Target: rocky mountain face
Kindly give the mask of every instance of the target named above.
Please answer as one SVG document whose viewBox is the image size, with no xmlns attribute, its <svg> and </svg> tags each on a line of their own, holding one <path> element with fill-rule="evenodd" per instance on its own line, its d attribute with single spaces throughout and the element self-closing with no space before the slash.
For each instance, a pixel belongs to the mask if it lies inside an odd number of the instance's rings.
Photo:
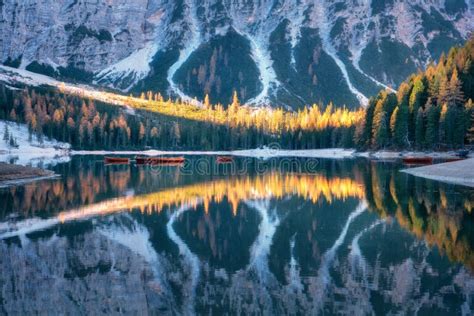
<svg viewBox="0 0 474 316">
<path fill-rule="evenodd" d="M 151 90 L 176 97 L 201 99 L 209 92 L 212 102 L 228 103 L 234 89 L 238 92 L 241 99 L 248 103 L 258 104 L 269 103 L 297 107 L 319 101 L 355 106 L 383 87 L 396 87 L 406 76 L 439 57 L 443 51 L 467 38 L 474 29 L 474 6 L 471 0 L 351 0 L 347 1 L 299 0 L 139 0 L 135 1 L 115 0 L 52 0 L 30 1 L 9 0 L 0 2 L 0 63 L 60 77 L 95 83 L 126 92 L 137 92 Z"/>
</svg>

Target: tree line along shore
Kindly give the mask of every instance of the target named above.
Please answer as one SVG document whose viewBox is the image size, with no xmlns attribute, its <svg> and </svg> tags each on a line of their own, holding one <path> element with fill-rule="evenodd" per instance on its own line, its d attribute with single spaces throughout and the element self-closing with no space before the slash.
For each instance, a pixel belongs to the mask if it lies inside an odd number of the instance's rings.
<svg viewBox="0 0 474 316">
<path fill-rule="evenodd" d="M 148 148 L 171 150 L 229 150 L 255 148 L 274 143 L 285 149 L 313 149 L 334 147 L 353 148 L 360 150 L 449 150 L 461 148 L 474 142 L 474 64 L 474 36 L 462 47 L 454 47 L 436 63 L 429 64 L 425 70 L 411 76 L 401 84 L 396 94 L 386 89 L 371 98 L 366 108 L 352 110 L 330 104 L 308 106 L 298 111 L 288 111 L 281 108 L 252 108 L 241 104 L 236 93 L 231 104 L 225 106 L 221 104 L 213 105 L 206 94 L 201 105 L 163 98 L 159 93 L 145 92 L 138 97 L 126 97 L 127 108 L 121 107 L 62 91 L 61 87 L 54 89 L 46 87 L 14 89 L 0 84 L 0 118 L 27 124 L 31 136 L 40 140 L 45 136 L 70 143 L 73 149 L 80 150 L 104 149 L 111 150 L 140 150 Z M 3 135 L 4 140 L 12 146 L 16 146 L 14 138 Z"/>
</svg>

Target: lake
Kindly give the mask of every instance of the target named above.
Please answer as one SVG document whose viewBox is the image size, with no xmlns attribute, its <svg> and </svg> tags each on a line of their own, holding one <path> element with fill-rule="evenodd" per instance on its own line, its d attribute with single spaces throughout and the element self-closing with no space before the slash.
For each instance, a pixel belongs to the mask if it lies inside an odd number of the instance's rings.
<svg viewBox="0 0 474 316">
<path fill-rule="evenodd" d="M 472 314 L 474 307 L 474 189 L 420 179 L 398 172 L 404 166 L 396 162 L 371 162 L 364 159 L 343 160 L 279 159 L 261 160 L 238 157 L 232 163 L 218 164 L 214 157 L 190 157 L 184 165 L 151 166 L 123 165 L 104 165 L 102 157 L 80 156 L 51 168 L 61 177 L 0 190 L 0 314 L 89 314 L 110 313 L 143 314 L 356 314 Z"/>
</svg>

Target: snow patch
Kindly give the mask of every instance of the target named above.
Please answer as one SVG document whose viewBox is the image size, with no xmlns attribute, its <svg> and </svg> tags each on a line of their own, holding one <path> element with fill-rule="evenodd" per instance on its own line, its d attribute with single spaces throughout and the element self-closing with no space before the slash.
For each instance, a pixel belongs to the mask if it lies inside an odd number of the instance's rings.
<svg viewBox="0 0 474 316">
<path fill-rule="evenodd" d="M 360 103 L 364 105 L 368 103 L 368 98 L 357 89 L 354 86 L 351 81 L 346 67 L 342 60 L 338 57 L 337 52 L 331 41 L 331 31 L 333 26 L 330 20 L 330 13 L 325 0 L 319 0 L 314 6 L 314 17 L 313 21 L 318 29 L 324 51 L 332 58 L 340 69 L 348 87 L 351 92 L 356 96 Z"/>
<path fill-rule="evenodd" d="M 46 85 L 53 86 L 57 86 L 62 83 L 50 77 L 43 75 L 34 73 L 23 69 L 19 69 L 6 66 L 0 64 L 0 81 L 12 84 L 19 82 L 32 86 L 37 86 Z"/>
<path fill-rule="evenodd" d="M 125 88 L 121 89 L 122 91 L 127 92 L 139 81 L 147 76 L 151 70 L 150 65 L 158 50 L 158 44 L 150 43 L 144 47 L 134 52 L 129 56 L 115 64 L 108 67 L 96 74 L 95 79 L 96 83 L 108 83 L 108 86 L 113 88 L 116 87 L 115 82 L 121 79 L 131 78 L 130 84 Z"/>
<path fill-rule="evenodd" d="M 226 11 L 228 16 L 231 20 L 231 25 L 238 34 L 248 39 L 251 47 L 251 56 L 259 71 L 259 80 L 262 85 L 262 89 L 258 95 L 246 102 L 249 105 L 264 105 L 268 103 L 270 96 L 280 85 L 273 67 L 273 62 L 269 47 L 269 39 L 271 34 L 282 20 L 282 17 L 276 16 L 272 14 L 272 10 L 275 4 L 270 1 L 264 1 L 254 5 L 253 10 L 245 10 L 239 7 L 239 4 L 231 2 L 228 8 L 226 4 Z"/>
<path fill-rule="evenodd" d="M 349 28 L 353 30 L 349 47 L 352 57 L 352 63 L 355 69 L 376 84 L 392 92 L 396 92 L 396 91 L 368 74 L 361 69 L 360 64 L 361 55 L 372 37 L 369 31 L 369 26 L 372 21 L 372 1 L 362 1 L 359 6 L 356 6 L 354 11 L 348 18 Z"/>
<path fill-rule="evenodd" d="M 37 165 L 41 163 L 49 165 L 69 161 L 69 156 L 70 144 L 65 143 L 44 137 L 43 141 L 38 140 L 35 134 L 31 136 L 26 125 L 0 120 L 0 132 L 1 136 L 0 143 L 0 161 L 7 162 L 14 160 L 16 164 L 25 165 Z M 8 134 L 11 136 L 19 147 L 11 147 L 6 140 L 3 139 L 6 130 L 8 130 Z"/>
<path fill-rule="evenodd" d="M 184 14 L 189 18 L 189 38 L 185 39 L 184 44 L 184 48 L 181 49 L 178 59 L 168 70 L 167 80 L 170 85 L 170 90 L 179 96 L 181 100 L 192 103 L 196 103 L 196 100 L 185 94 L 174 80 L 175 74 L 190 57 L 195 50 L 199 47 L 202 42 L 201 31 L 199 22 L 197 16 L 197 9 L 193 1 L 188 1 L 185 1 L 186 9 Z"/>
</svg>

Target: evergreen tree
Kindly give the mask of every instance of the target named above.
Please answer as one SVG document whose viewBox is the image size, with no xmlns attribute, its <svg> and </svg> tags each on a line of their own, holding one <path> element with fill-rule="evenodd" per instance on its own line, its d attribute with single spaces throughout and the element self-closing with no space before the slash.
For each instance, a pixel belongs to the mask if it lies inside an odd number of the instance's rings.
<svg viewBox="0 0 474 316">
<path fill-rule="evenodd" d="M 439 131 L 439 107 L 435 105 L 428 101 L 426 108 L 426 126 L 425 141 L 427 148 L 432 149 L 435 147 L 438 141 Z"/>
<path fill-rule="evenodd" d="M 395 95 L 386 91 L 382 91 L 379 95 L 379 97 L 375 107 L 373 121 L 372 133 L 374 137 L 373 141 L 373 145 L 377 148 L 384 147 L 389 144 L 390 136 L 390 123 L 391 115 L 396 106 L 397 100 Z"/>
<path fill-rule="evenodd" d="M 406 103 L 403 103 L 395 109 L 392 115 L 391 122 L 391 128 L 393 143 L 397 148 L 403 148 L 409 145 L 408 132 L 408 108 Z"/>
<path fill-rule="evenodd" d="M 17 148 L 19 147 L 17 143 L 15 138 L 11 135 L 10 134 L 9 145 L 10 147 Z"/>
<path fill-rule="evenodd" d="M 448 144 L 447 143 L 446 126 L 446 119 L 448 111 L 448 107 L 446 103 L 444 103 L 441 107 L 440 115 L 439 120 L 439 125 L 438 123 L 439 129 L 439 142 L 444 145 Z"/>
<path fill-rule="evenodd" d="M 456 130 L 456 119 L 458 118 L 457 111 L 456 107 L 452 106 L 447 106 L 447 110 L 446 112 L 444 124 L 445 132 L 445 137 L 447 145 L 452 148 L 455 143 L 456 135 L 457 137 Z"/>
<path fill-rule="evenodd" d="M 418 111 L 426 102 L 427 93 L 426 88 L 423 82 L 423 78 L 421 76 L 417 76 L 414 82 L 414 85 L 410 96 L 409 103 L 409 133 L 410 139 L 416 140 L 415 132 L 416 126 L 416 122 Z"/>
<path fill-rule="evenodd" d="M 369 147 L 371 145 L 372 137 L 373 125 L 373 121 L 374 113 L 377 101 L 378 100 L 374 98 L 370 98 L 369 101 L 365 114 L 363 127 L 363 131 L 360 138 L 360 142 L 361 148 Z"/>
<path fill-rule="evenodd" d="M 6 142 L 8 142 L 10 137 L 8 126 L 6 123 L 4 129 L 3 140 Z"/>
<path fill-rule="evenodd" d="M 421 76 L 419 76 L 415 79 L 413 88 L 410 97 L 409 101 L 409 105 L 410 113 L 416 116 L 417 116 L 418 110 L 421 107 L 425 104 L 427 96 L 427 93 L 425 85 Z"/>
<path fill-rule="evenodd" d="M 392 114 L 390 121 L 390 129 L 392 137 L 393 138 L 395 138 L 397 118 L 398 117 L 399 107 L 397 106 Z"/>
<path fill-rule="evenodd" d="M 387 113 L 383 110 L 379 112 L 374 116 L 374 129 L 373 133 L 374 137 L 374 142 L 373 144 L 376 149 L 385 147 L 388 143 L 389 137 L 389 127 L 387 123 Z"/>
<path fill-rule="evenodd" d="M 144 124 L 141 122 L 140 121 L 139 128 L 138 139 L 140 144 L 142 145 L 146 145 L 146 142 L 143 140 L 145 140 L 146 132 Z"/>
<path fill-rule="evenodd" d="M 415 142 L 416 146 L 420 149 L 423 148 L 424 142 L 424 135 L 425 137 L 424 128 L 424 113 L 422 108 L 420 107 L 417 112 L 415 126 Z"/>
<path fill-rule="evenodd" d="M 470 126 L 468 130 L 467 137 L 469 143 L 473 144 L 474 142 L 474 111 L 471 111 L 470 120 Z"/>
<path fill-rule="evenodd" d="M 449 83 L 446 75 L 443 75 L 440 81 L 439 86 L 439 91 L 437 96 L 438 104 L 439 106 L 443 106 L 443 105 L 448 103 L 449 101 Z"/>
<path fill-rule="evenodd" d="M 209 109 L 207 110 L 211 109 L 211 105 L 209 96 L 210 95 L 206 94 L 204 99 L 204 103 L 203 104 L 205 109 Z"/>
<path fill-rule="evenodd" d="M 464 100 L 464 95 L 461 89 L 462 88 L 462 84 L 458 77 L 458 73 L 455 67 L 449 83 L 448 94 L 448 105 L 457 106 L 459 106 L 463 104 Z"/>
<path fill-rule="evenodd" d="M 366 122 L 366 121 L 364 118 L 356 127 L 354 133 L 354 143 L 357 149 L 364 149 L 366 145 L 367 141 L 366 137 L 365 139 L 364 137 L 364 133 Z"/>
<path fill-rule="evenodd" d="M 466 111 L 462 108 L 457 107 L 453 109 L 453 114 L 454 118 L 453 121 L 455 122 L 453 128 L 453 142 L 454 146 L 458 148 L 463 147 L 464 143 L 464 141 L 467 129 L 468 120 L 467 118 L 469 117 L 467 111 Z"/>
</svg>

